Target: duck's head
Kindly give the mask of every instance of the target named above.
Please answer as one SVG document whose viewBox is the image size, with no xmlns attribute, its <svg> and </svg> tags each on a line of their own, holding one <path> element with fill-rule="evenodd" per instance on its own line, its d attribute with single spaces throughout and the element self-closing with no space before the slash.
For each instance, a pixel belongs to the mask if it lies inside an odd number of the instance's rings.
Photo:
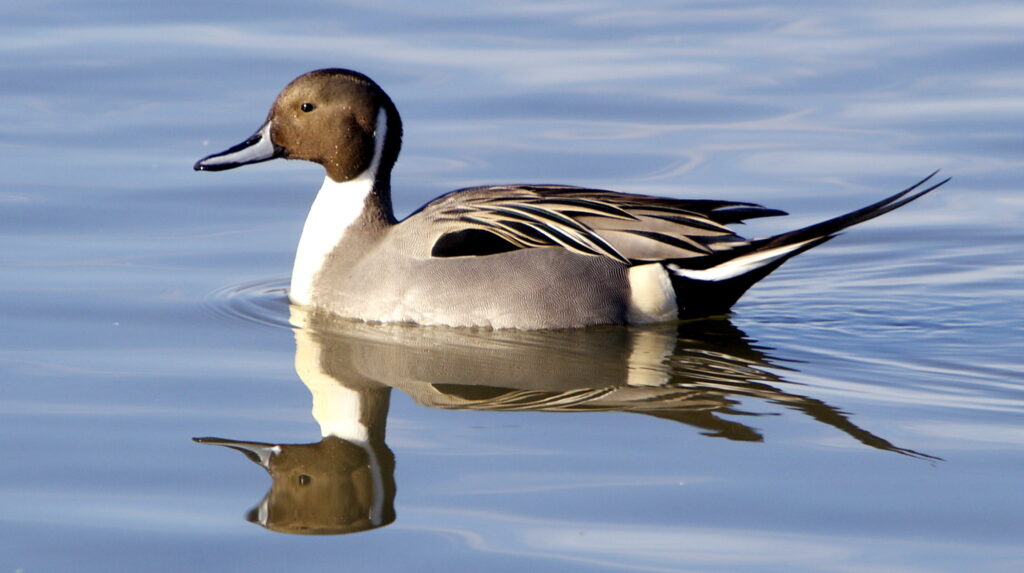
<svg viewBox="0 0 1024 573">
<path fill-rule="evenodd" d="M 245 141 L 224 151 L 203 158 L 194 165 L 194 170 L 219 171 L 277 158 L 309 160 L 323 165 L 329 177 L 339 183 L 360 177 L 387 178 L 400 150 L 402 130 L 401 119 L 393 103 L 385 92 L 369 78 L 357 72 L 343 69 L 323 69 L 307 73 L 290 82 L 278 96 L 271 108 L 266 121 L 256 133 Z"/>
</svg>

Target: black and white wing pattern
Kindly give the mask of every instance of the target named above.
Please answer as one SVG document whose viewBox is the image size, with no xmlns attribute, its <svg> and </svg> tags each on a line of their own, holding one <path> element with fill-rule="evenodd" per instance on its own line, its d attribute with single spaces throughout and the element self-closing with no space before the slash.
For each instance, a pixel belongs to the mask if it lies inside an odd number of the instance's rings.
<svg viewBox="0 0 1024 573">
<path fill-rule="evenodd" d="M 433 256 L 460 256 L 493 254 L 509 250 L 540 247 L 561 247 L 578 254 L 605 257 L 627 264 L 700 257 L 747 242 L 725 225 L 756 217 L 782 215 L 786 213 L 750 203 L 707 200 L 679 200 L 576 187 L 549 185 L 511 185 L 463 189 L 444 196 L 427 206 L 434 224 L 442 229 L 433 251 Z"/>
</svg>

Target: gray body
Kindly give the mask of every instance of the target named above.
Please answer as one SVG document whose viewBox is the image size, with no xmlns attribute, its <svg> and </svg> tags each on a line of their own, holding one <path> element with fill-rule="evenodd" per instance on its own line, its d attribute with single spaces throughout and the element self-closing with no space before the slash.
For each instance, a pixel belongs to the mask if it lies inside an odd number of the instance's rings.
<svg viewBox="0 0 1024 573">
<path fill-rule="evenodd" d="M 312 305 L 342 316 L 389 322 L 407 322 L 423 324 L 453 324 L 452 317 L 460 317 L 453 325 L 500 328 L 576 327 L 596 324 L 621 324 L 626 322 L 629 288 L 626 266 L 610 259 L 577 254 L 558 247 L 523 249 L 491 256 L 435 258 L 429 253 L 439 233 L 428 208 L 397 224 L 365 234 L 350 233 L 334 250 L 314 280 Z"/>
</svg>

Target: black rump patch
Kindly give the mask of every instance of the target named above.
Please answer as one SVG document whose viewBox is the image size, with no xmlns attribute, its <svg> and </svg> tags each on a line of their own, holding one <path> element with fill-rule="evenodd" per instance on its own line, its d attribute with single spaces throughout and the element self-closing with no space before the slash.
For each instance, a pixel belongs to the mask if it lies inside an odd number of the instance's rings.
<svg viewBox="0 0 1024 573">
<path fill-rule="evenodd" d="M 446 234 L 439 238 L 432 248 L 431 256 L 440 258 L 451 257 L 480 256 L 492 255 L 515 250 L 519 248 L 513 244 L 488 231 L 476 229 L 467 229 Z"/>
</svg>

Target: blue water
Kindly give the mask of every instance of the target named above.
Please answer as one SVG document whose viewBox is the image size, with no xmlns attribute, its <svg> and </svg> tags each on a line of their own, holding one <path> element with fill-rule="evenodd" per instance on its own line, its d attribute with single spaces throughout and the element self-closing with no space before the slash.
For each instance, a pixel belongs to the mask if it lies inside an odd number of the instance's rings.
<svg viewBox="0 0 1024 573">
<path fill-rule="evenodd" d="M 1013 3 L 862 2 L 840 7 L 818 3 L 532 2 L 490 7 L 476 3 L 146 3 L 66 1 L 0 7 L 0 254 L 4 271 L 0 283 L 0 430 L 6 450 L 0 469 L 0 571 L 352 570 L 407 571 L 1018 571 L 1024 568 L 1024 270 L 1021 179 L 1024 144 L 1024 8 Z M 567 183 L 671 196 L 755 201 L 793 214 L 746 225 L 744 234 L 763 236 L 846 212 L 906 186 L 937 168 L 955 179 L 941 190 L 792 261 L 745 295 L 728 319 L 645 329 L 604 329 L 572 334 L 482 333 L 346 324 L 288 326 L 297 319 L 283 298 L 301 223 L 323 175 L 311 164 L 279 161 L 220 174 L 193 173 L 192 162 L 252 134 L 281 86 L 298 74 L 330 65 L 368 73 L 389 92 L 403 114 L 406 135 L 394 182 L 400 215 L 457 186 L 508 182 Z M 376 405 L 377 433 L 370 450 L 320 436 L 338 422 L 336 409 L 359 398 Z M 197 436 L 281 446 L 298 469 L 274 466 L 274 480 L 237 450 L 193 442 Z"/>
</svg>

